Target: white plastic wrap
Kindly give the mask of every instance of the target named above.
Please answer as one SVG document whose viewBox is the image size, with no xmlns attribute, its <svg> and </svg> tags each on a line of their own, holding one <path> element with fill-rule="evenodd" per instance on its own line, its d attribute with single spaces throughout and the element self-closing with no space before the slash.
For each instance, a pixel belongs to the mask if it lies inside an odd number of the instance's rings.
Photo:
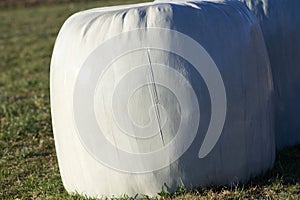
<svg viewBox="0 0 300 200">
<path fill-rule="evenodd" d="M 272 109 L 272 98 L 273 88 L 268 59 L 261 31 L 255 18 L 241 2 L 220 1 L 215 3 L 202 2 L 150 3 L 102 8 L 80 12 L 70 17 L 63 26 L 57 38 L 51 64 L 51 104 L 54 136 L 61 175 L 64 185 L 69 192 L 77 192 L 91 196 L 110 196 L 144 194 L 154 196 L 163 189 L 172 192 L 178 186 L 192 187 L 216 184 L 230 184 L 237 181 L 244 181 L 272 167 L 274 160 L 274 143 Z"/>
<path fill-rule="evenodd" d="M 300 6 L 300 1 L 296 0 L 288 0 L 284 1 L 280 0 L 240 0 L 246 3 L 253 13 L 256 15 L 260 22 L 267 48 L 270 60 L 273 77 L 276 96 L 275 122 L 276 142 L 276 146 L 279 150 L 284 147 L 293 145 L 300 144 L 300 103 L 300 82 L 299 84 L 300 76 L 300 14 L 299 10 Z"/>
</svg>

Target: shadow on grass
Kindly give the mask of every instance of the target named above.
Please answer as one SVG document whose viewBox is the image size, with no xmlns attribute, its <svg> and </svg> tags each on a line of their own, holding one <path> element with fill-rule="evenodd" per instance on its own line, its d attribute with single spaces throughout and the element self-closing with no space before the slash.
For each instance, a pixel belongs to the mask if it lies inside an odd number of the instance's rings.
<svg viewBox="0 0 300 200">
<path fill-rule="evenodd" d="M 281 184 L 286 185 L 294 185 L 298 183 L 300 183 L 300 145 L 295 146 L 287 148 L 281 151 L 277 152 L 276 157 L 274 168 L 266 173 L 265 176 L 253 178 L 248 185 L 250 184 L 254 185 L 266 185 L 271 184 L 275 181 L 279 179 L 282 181 Z"/>
</svg>

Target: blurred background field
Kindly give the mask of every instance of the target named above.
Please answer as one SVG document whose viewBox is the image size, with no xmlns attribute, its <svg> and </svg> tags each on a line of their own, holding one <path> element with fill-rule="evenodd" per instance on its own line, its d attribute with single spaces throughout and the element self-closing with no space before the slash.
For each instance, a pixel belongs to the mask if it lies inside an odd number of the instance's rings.
<svg viewBox="0 0 300 200">
<path fill-rule="evenodd" d="M 0 0 L 0 199 L 82 199 L 79 195 L 71 196 L 64 190 L 59 173 L 52 133 L 49 100 L 49 68 L 52 50 L 56 37 L 61 26 L 68 16 L 80 10 L 96 7 L 143 2 L 134 0 L 115 1 L 109 0 L 88 1 L 54 0 Z M 170 199 L 241 199 L 245 198 L 254 199 L 300 199 L 300 146 L 296 146 L 277 153 L 277 157 L 274 169 L 244 185 L 238 184 L 232 188 L 224 187 L 201 188 L 193 191 L 187 191 L 182 187 L 174 194 L 161 193 L 161 198 Z"/>
<path fill-rule="evenodd" d="M 14 7 L 27 7 L 39 5 L 42 5 L 54 3 L 58 3 L 75 2 L 86 2 L 90 0 L 0 0 L 0 6 L 3 7 L 9 8 Z"/>
</svg>

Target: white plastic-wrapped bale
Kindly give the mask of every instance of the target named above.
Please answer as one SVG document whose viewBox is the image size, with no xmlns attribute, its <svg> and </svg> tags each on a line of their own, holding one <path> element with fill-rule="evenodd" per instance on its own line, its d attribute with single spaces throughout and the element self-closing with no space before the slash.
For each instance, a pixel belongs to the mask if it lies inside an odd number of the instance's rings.
<svg viewBox="0 0 300 200">
<path fill-rule="evenodd" d="M 299 10 L 300 6 L 300 1 L 296 0 L 283 1 L 279 0 L 240 0 L 246 3 L 259 20 L 263 33 L 269 55 L 273 77 L 276 97 L 275 121 L 276 147 L 281 150 L 283 147 L 300 144 L 300 103 L 300 82 L 299 84 L 300 76 L 300 14 Z"/>
<path fill-rule="evenodd" d="M 273 88 L 268 59 L 260 28 L 255 18 L 245 5 L 239 2 L 221 1 L 217 3 L 199 2 L 164 3 L 156 2 L 94 9 L 77 13 L 69 18 L 63 26 L 57 38 L 51 63 L 51 108 L 56 148 L 62 180 L 67 191 L 93 196 L 110 196 L 144 194 L 154 196 L 162 190 L 173 191 L 178 186 L 192 187 L 216 184 L 231 184 L 237 181 L 243 182 L 254 176 L 259 174 L 272 167 L 274 159 L 274 143 L 272 109 L 272 96 Z"/>
</svg>

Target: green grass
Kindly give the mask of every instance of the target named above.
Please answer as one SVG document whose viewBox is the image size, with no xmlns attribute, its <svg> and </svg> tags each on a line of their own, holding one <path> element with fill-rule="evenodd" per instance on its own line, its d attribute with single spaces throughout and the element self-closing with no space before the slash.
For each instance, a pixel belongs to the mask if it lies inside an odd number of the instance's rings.
<svg viewBox="0 0 300 200">
<path fill-rule="evenodd" d="M 66 18 L 75 12 L 89 8 L 120 3 L 121 1 L 90 1 L 86 3 L 73 3 L 53 4 L 28 8 L 0 9 L 0 199 L 80 199 L 80 196 L 70 196 L 64 189 L 60 177 L 57 163 L 51 124 L 49 101 L 49 66 L 53 45 L 59 29 Z M 263 176 L 252 180 L 246 185 L 241 185 L 231 188 L 222 187 L 206 188 L 188 192 L 180 187 L 175 194 L 162 194 L 162 198 L 169 199 L 209 199 L 213 198 L 226 199 L 252 198 L 287 199 L 300 199 L 300 145 L 278 153 L 275 168 Z M 121 3 L 133 3 L 134 1 L 126 0 Z"/>
</svg>

